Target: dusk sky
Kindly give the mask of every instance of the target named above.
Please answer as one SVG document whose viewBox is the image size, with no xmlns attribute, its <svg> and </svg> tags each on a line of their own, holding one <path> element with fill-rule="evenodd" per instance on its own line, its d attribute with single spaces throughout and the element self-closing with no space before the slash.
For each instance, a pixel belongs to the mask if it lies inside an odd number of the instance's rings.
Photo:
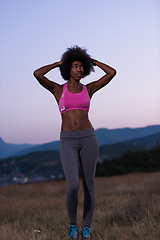
<svg viewBox="0 0 160 240">
<path fill-rule="evenodd" d="M 0 45 L 0 135 L 6 143 L 44 143 L 58 140 L 61 124 L 61 118 L 56 101 L 50 92 L 41 87 L 37 81 L 33 76 L 33 71 L 40 67 L 60 60 L 62 54 L 69 47 L 77 45 L 88 49 L 88 53 L 94 58 L 100 61 L 104 62 L 113 67 L 117 70 L 117 75 L 109 84 L 94 95 L 91 102 L 89 117 L 95 129 L 102 128 L 114 129 L 128 127 L 132 128 L 160 124 L 160 0 L 114 0 L 110 1 L 106 0 L 83 0 L 79 1 L 67 0 L 29 0 L 25 1 L 19 0 L 0 0 L 0 26 L 1 32 Z M 95 67 L 95 72 L 81 81 L 85 84 L 98 79 L 103 75 L 103 71 Z M 60 74 L 59 69 L 55 69 L 48 74 L 48 78 L 61 84 L 65 83 Z"/>
</svg>

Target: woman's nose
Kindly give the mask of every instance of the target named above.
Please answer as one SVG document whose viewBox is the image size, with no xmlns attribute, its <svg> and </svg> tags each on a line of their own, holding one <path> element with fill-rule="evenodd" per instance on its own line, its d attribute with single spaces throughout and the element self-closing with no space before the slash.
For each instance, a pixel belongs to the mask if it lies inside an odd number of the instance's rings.
<svg viewBox="0 0 160 240">
<path fill-rule="evenodd" d="M 79 72 L 82 71 L 81 67 L 78 67 L 78 70 Z"/>
</svg>

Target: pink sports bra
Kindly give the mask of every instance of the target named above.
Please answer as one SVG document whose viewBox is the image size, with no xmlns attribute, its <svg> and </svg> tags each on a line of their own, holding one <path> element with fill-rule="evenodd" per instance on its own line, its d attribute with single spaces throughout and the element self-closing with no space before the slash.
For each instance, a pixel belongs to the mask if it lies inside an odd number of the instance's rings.
<svg viewBox="0 0 160 240">
<path fill-rule="evenodd" d="M 63 91 L 59 101 L 59 109 L 61 114 L 67 111 L 75 109 L 80 109 L 88 112 L 89 110 L 90 104 L 90 100 L 87 89 L 85 85 L 83 85 L 83 90 L 81 92 L 77 93 L 72 93 L 68 90 L 67 85 L 67 83 L 66 82 L 63 86 Z"/>
</svg>

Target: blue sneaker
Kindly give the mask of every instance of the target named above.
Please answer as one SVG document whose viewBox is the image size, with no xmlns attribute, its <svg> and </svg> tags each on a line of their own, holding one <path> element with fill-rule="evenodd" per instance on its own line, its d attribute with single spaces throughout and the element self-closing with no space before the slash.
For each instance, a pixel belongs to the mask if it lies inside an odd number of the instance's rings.
<svg viewBox="0 0 160 240">
<path fill-rule="evenodd" d="M 84 227 L 82 231 L 82 240 L 87 240 L 88 238 L 88 240 L 92 239 L 92 234 L 90 233 L 94 231 L 94 229 L 88 227 Z"/>
<path fill-rule="evenodd" d="M 74 225 L 70 225 L 68 228 L 68 233 L 67 240 L 73 239 L 78 240 L 79 238 L 79 230 L 78 226 Z"/>
</svg>

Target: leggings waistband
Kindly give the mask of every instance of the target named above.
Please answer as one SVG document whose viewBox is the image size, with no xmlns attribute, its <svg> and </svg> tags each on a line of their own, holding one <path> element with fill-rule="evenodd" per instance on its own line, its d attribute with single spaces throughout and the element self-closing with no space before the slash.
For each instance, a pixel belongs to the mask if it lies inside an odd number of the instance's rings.
<svg viewBox="0 0 160 240">
<path fill-rule="evenodd" d="M 89 128 L 85 129 L 76 130 L 66 131 L 61 131 L 60 134 L 60 139 L 69 138 L 73 138 L 71 139 L 76 138 L 81 138 L 91 136 L 95 136 L 94 128 Z"/>
</svg>

